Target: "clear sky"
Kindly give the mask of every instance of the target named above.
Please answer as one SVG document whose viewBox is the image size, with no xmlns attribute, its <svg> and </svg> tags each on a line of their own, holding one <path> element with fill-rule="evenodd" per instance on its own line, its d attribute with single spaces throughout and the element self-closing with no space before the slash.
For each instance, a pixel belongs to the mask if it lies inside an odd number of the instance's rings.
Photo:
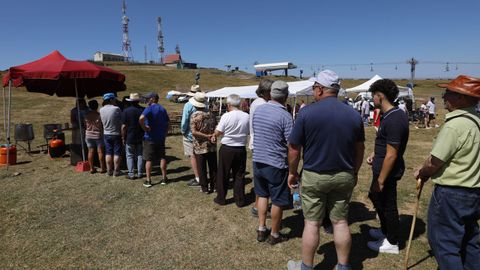
<svg viewBox="0 0 480 270">
<path fill-rule="evenodd" d="M 144 46 L 147 45 L 147 58 L 158 60 L 156 30 L 156 17 L 162 17 L 166 53 L 173 53 L 178 42 L 185 61 L 198 63 L 202 67 L 224 68 L 227 63 L 253 73 L 253 62 L 265 63 L 291 61 L 300 68 L 290 73 L 296 75 L 302 68 L 305 76 L 310 76 L 315 69 L 330 68 L 345 78 L 366 78 L 378 74 L 384 77 L 399 78 L 409 78 L 410 68 L 405 62 L 412 57 L 418 58 L 417 77 L 426 78 L 454 77 L 460 73 L 480 77 L 480 0 L 383 0 L 291 1 L 285 0 L 193 1 L 127 0 L 127 15 L 130 19 L 130 38 L 135 60 L 144 62 Z M 37 59 L 55 50 L 62 52 L 66 57 L 77 60 L 91 59 L 96 51 L 120 53 L 122 48 L 121 11 L 122 0 L 14 0 L 0 0 L 2 35 L 0 42 L 0 69 L 5 69 Z M 449 72 L 445 71 L 448 62 Z"/>
</svg>

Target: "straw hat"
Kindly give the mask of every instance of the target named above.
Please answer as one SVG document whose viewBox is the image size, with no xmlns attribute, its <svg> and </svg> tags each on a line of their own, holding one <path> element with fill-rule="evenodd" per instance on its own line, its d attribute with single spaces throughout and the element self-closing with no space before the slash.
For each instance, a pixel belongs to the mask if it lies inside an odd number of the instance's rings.
<svg viewBox="0 0 480 270">
<path fill-rule="evenodd" d="M 126 101 L 133 102 L 140 101 L 141 99 L 140 95 L 137 93 L 130 93 L 130 94 L 129 98 L 126 98 Z"/>
<path fill-rule="evenodd" d="M 204 108 L 206 107 L 205 103 L 206 99 L 206 94 L 203 92 L 197 92 L 193 97 L 189 99 L 189 102 L 194 106 L 198 108 Z"/>
<path fill-rule="evenodd" d="M 191 91 L 187 93 L 187 95 L 192 97 L 196 94 L 195 93 L 202 91 L 200 89 L 200 86 L 198 85 L 192 85 L 190 90 Z"/>
</svg>

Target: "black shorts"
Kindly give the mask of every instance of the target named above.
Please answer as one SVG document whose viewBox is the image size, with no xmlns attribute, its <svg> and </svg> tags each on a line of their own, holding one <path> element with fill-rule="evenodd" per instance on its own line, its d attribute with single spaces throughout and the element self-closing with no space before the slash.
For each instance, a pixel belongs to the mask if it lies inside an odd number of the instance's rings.
<svg viewBox="0 0 480 270">
<path fill-rule="evenodd" d="M 435 114 L 429 114 L 429 120 L 434 120 L 435 118 Z"/>
<path fill-rule="evenodd" d="M 164 142 L 158 143 L 160 142 L 147 141 L 143 141 L 143 159 L 147 161 L 151 161 L 156 160 L 165 159 L 165 144 Z"/>
</svg>

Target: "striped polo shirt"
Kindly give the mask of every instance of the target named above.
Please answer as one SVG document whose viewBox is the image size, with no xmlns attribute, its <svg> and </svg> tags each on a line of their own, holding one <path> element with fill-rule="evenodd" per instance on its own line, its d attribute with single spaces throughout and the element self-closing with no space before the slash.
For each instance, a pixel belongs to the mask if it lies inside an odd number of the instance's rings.
<svg viewBox="0 0 480 270">
<path fill-rule="evenodd" d="M 253 117 L 253 129 L 255 134 L 253 144 L 255 150 L 253 152 L 253 161 L 262 163 L 281 169 L 287 168 L 288 164 L 287 153 L 288 155 L 287 139 L 290 135 L 293 125 L 292 116 L 287 111 L 285 107 L 277 102 L 273 101 L 269 101 L 269 102 L 258 107 L 255 111 Z"/>
</svg>

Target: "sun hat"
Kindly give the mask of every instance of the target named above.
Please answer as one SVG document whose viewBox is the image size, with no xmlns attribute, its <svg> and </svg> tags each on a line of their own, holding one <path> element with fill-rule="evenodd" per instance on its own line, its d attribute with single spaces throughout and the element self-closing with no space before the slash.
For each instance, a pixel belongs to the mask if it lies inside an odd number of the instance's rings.
<svg viewBox="0 0 480 270">
<path fill-rule="evenodd" d="M 188 96 L 192 97 L 196 94 L 194 93 L 200 92 L 200 86 L 198 85 L 192 85 L 190 90 L 191 91 L 187 93 Z"/>
<path fill-rule="evenodd" d="M 456 92 L 461 94 L 478 98 L 480 98 L 480 79 L 478 78 L 471 77 L 464 75 L 460 75 L 449 83 L 445 83 L 437 84 L 438 88 L 439 87 L 445 88 L 451 91 Z"/>
<path fill-rule="evenodd" d="M 341 88 L 340 87 L 340 81 L 338 75 L 333 71 L 327 69 L 320 72 L 319 73 L 316 77 L 311 77 L 308 81 L 315 82 L 316 82 L 325 87 L 337 89 Z"/>
<path fill-rule="evenodd" d="M 114 93 L 107 93 L 103 95 L 103 100 L 106 101 L 111 99 L 115 99 L 116 98 Z"/>
<path fill-rule="evenodd" d="M 272 99 L 283 98 L 288 97 L 289 93 L 288 87 L 289 87 L 287 83 L 283 81 L 279 80 L 277 81 L 276 81 L 272 84 L 270 94 L 272 98 Z"/>
<path fill-rule="evenodd" d="M 150 93 L 145 94 L 143 97 L 147 99 L 155 98 L 158 99 L 159 97 L 157 93 L 153 92 L 148 92 Z"/>
<path fill-rule="evenodd" d="M 206 94 L 203 92 L 197 92 L 193 97 L 189 99 L 189 102 L 194 106 L 200 108 L 204 108 L 206 107 L 205 102 L 206 98 Z"/>
<path fill-rule="evenodd" d="M 129 98 L 126 98 L 126 101 L 133 102 L 140 101 L 141 99 L 140 95 L 137 93 L 130 93 L 130 94 Z"/>
</svg>

